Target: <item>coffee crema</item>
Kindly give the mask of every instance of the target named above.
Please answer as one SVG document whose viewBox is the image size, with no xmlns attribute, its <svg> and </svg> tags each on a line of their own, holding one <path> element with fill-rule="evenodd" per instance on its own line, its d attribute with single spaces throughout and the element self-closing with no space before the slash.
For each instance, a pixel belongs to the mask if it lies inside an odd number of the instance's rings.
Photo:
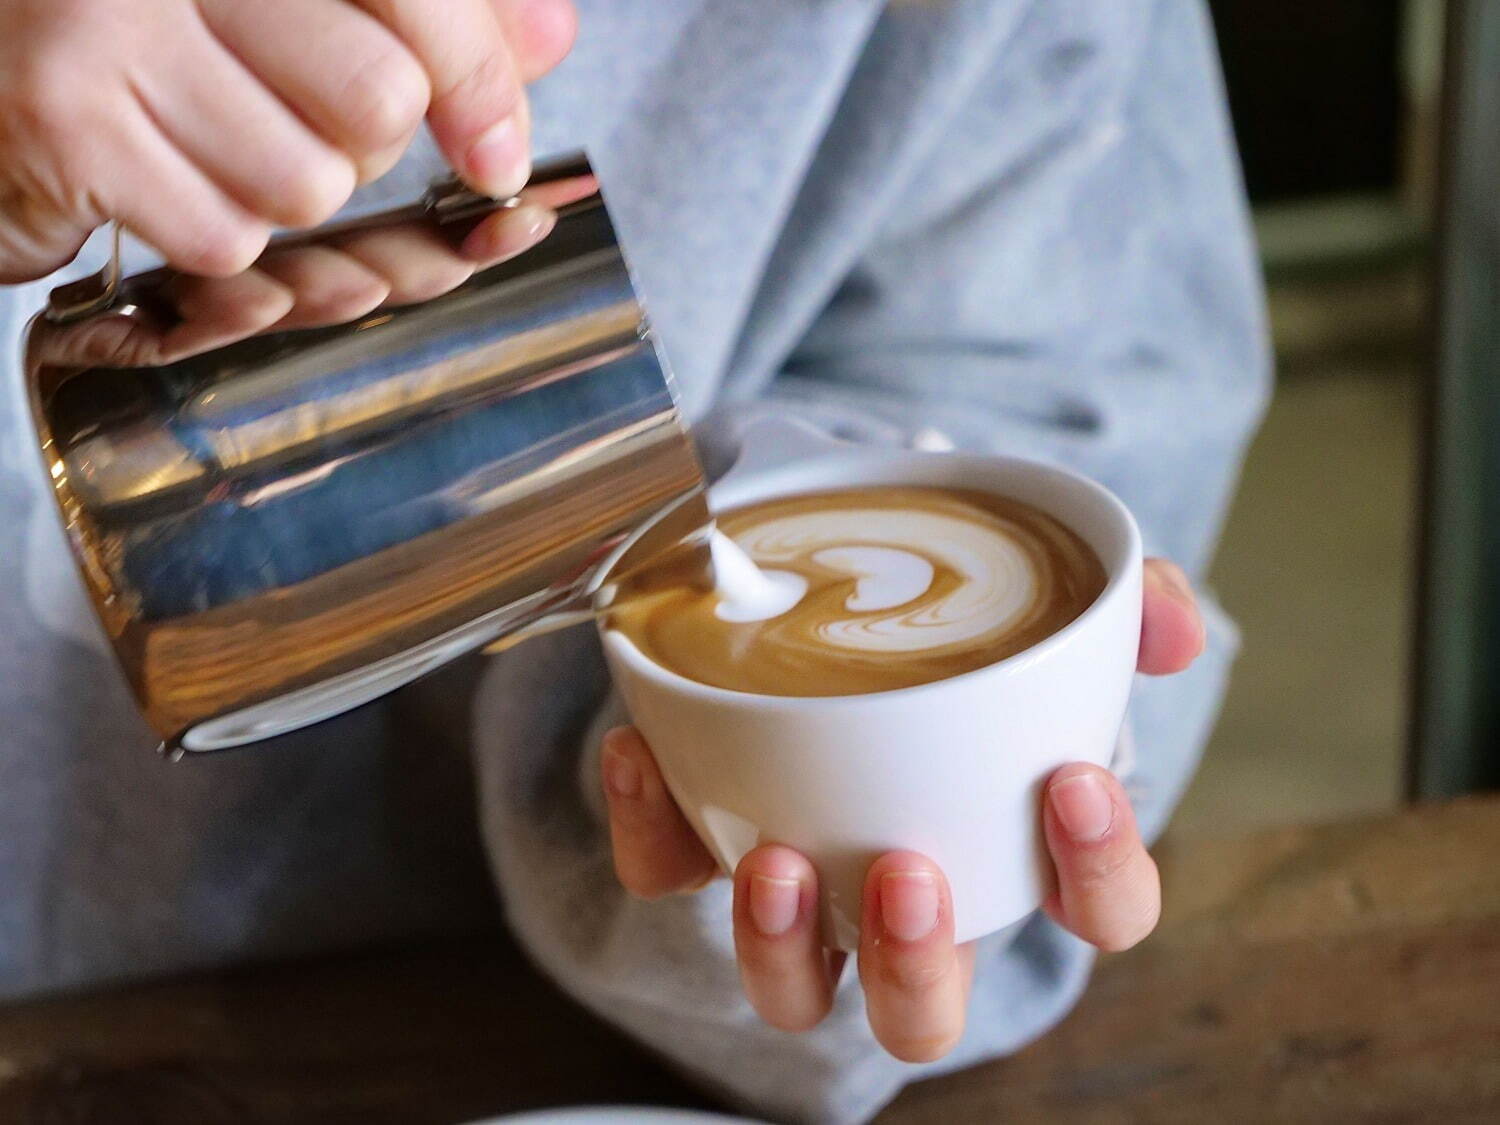
<svg viewBox="0 0 1500 1125">
<path fill-rule="evenodd" d="M 1080 536 L 1030 504 L 980 491 L 919 486 L 880 486 L 815 493 L 755 503 L 719 516 L 718 527 L 763 573 L 746 572 L 733 550 L 716 550 L 717 585 L 679 571 L 666 581 L 648 582 L 611 608 L 606 627 L 620 630 L 650 660 L 692 680 L 736 691 L 783 696 L 831 696 L 861 694 L 915 686 L 972 671 L 1021 652 L 1068 625 L 1090 606 L 1106 586 L 1104 567 Z"/>
</svg>

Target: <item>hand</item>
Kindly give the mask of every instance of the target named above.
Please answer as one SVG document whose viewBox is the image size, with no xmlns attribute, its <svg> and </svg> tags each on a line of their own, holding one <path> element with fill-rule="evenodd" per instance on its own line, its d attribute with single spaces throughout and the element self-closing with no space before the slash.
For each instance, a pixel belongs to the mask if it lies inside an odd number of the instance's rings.
<svg viewBox="0 0 1500 1125">
<path fill-rule="evenodd" d="M 529 111 L 523 86 L 554 67 L 569 50 L 576 26 L 569 0 L 154 0 L 9 0 L 0 7 L 0 283 L 38 278 L 70 260 L 94 228 L 116 218 L 185 272 L 219 278 L 241 273 L 263 250 L 273 226 L 314 226 L 341 208 L 356 185 L 380 176 L 398 160 L 425 115 L 445 156 L 472 188 L 502 197 L 519 191 L 529 174 Z"/>
<path fill-rule="evenodd" d="M 477 271 L 520 254 L 548 236 L 557 220 L 556 209 L 598 192 L 597 178 L 586 175 L 528 187 L 520 193 L 521 204 L 489 215 L 455 247 L 427 221 L 356 231 L 312 245 L 282 248 L 266 253 L 254 266 L 230 278 L 207 278 L 184 274 L 173 275 L 158 295 L 164 315 L 102 317 L 60 326 L 43 323 L 34 328 L 32 345 L 43 362 L 58 366 L 132 367 L 165 365 L 266 332 L 319 327 L 349 322 L 380 309 L 421 303 L 456 289 Z"/>
<path fill-rule="evenodd" d="M 961 1037 L 974 965 L 974 943 L 954 946 L 947 880 L 933 862 L 914 852 L 892 852 L 874 861 L 865 880 L 858 965 L 872 1031 L 891 1055 L 908 1062 L 930 1061 L 946 1054 Z M 1043 829 L 1058 876 L 1058 887 L 1043 907 L 1056 922 L 1104 951 L 1125 950 L 1150 934 L 1160 913 L 1160 886 L 1156 868 L 1140 837 L 1128 799 L 1112 773 L 1078 763 L 1060 768 L 1046 783 Z M 816 874 L 807 859 L 788 847 L 767 844 L 745 855 L 734 875 L 734 931 L 743 986 L 754 1008 L 768 1024 L 790 1031 L 811 1029 L 829 1012 L 845 955 L 824 950 L 818 934 Z M 603 767 L 616 869 L 623 886 L 643 898 L 699 889 L 718 873 L 714 862 L 669 795 L 651 754 L 637 732 L 623 727 L 605 736 Z M 1154 676 L 1182 671 L 1200 654 L 1205 639 L 1202 622 L 1184 573 L 1170 562 L 1147 559 L 1139 670 Z"/>
</svg>

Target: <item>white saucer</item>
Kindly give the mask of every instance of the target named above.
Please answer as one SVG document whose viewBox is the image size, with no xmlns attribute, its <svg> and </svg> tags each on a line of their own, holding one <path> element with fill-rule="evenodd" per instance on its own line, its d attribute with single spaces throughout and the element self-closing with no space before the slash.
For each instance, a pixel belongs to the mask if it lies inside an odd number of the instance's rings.
<svg viewBox="0 0 1500 1125">
<path fill-rule="evenodd" d="M 690 1110 L 619 1106 L 615 1107 L 583 1107 L 538 1111 L 475 1122 L 471 1125 L 764 1125 L 744 1118 L 736 1118 Z"/>
</svg>

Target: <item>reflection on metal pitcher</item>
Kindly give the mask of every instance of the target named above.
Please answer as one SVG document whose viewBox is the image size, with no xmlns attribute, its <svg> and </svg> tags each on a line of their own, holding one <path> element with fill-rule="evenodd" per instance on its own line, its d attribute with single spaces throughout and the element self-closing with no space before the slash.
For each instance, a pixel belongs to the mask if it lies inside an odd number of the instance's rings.
<svg viewBox="0 0 1500 1125">
<path fill-rule="evenodd" d="M 144 710 L 170 747 L 196 750 L 243 744 L 316 721 L 371 699 L 463 653 L 584 608 L 601 583 L 644 556 L 701 532 L 708 521 L 701 472 L 589 165 L 576 157 L 542 165 L 522 197 L 556 211 L 555 229 L 519 258 L 479 270 L 454 248 L 487 217 L 508 206 L 446 185 L 415 206 L 277 241 L 245 275 L 210 281 L 161 270 L 126 280 L 110 273 L 62 289 L 29 330 L 25 366 L 40 443 L 75 550 L 99 611 Z M 346 264 L 375 255 L 398 281 L 372 309 L 338 281 Z M 264 282 L 294 273 L 314 299 L 288 308 L 282 288 Z"/>
</svg>

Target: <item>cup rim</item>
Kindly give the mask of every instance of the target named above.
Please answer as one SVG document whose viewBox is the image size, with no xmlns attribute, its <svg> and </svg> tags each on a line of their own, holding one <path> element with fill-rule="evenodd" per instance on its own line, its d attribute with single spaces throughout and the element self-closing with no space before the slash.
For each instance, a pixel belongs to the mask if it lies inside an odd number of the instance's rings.
<svg viewBox="0 0 1500 1125">
<path fill-rule="evenodd" d="M 1120 599 L 1127 578 L 1139 572 L 1143 549 L 1138 525 L 1128 508 L 1112 491 L 1090 478 L 1062 466 L 1016 456 L 904 450 L 893 456 L 892 451 L 857 447 L 831 451 L 807 459 L 795 468 L 810 472 L 826 463 L 856 467 L 867 465 L 889 469 L 905 464 L 948 462 L 956 471 L 967 465 L 1007 468 L 1046 475 L 1099 501 L 1125 534 L 1124 558 L 1104 560 L 1108 576 L 1103 590 L 1079 615 L 1062 628 L 1017 653 L 969 671 L 914 685 L 865 693 L 821 696 L 784 696 L 725 688 L 691 679 L 648 658 L 627 635 L 606 625 L 607 613 L 596 622 L 602 643 L 639 675 L 677 693 L 720 704 L 795 711 L 868 704 L 872 701 L 929 694 L 950 685 L 1014 671 L 1065 645 L 1103 613 L 1105 604 Z M 883 482 L 851 480 L 812 482 L 807 487 L 769 493 L 781 498 L 847 488 L 878 486 Z M 732 472 L 720 485 L 752 487 L 756 482 L 793 467 L 782 466 L 735 479 Z M 713 493 L 719 486 L 710 490 L 709 507 L 715 509 Z M 977 487 L 955 481 L 949 487 Z M 979 491 L 997 491 L 979 486 Z"/>
</svg>

